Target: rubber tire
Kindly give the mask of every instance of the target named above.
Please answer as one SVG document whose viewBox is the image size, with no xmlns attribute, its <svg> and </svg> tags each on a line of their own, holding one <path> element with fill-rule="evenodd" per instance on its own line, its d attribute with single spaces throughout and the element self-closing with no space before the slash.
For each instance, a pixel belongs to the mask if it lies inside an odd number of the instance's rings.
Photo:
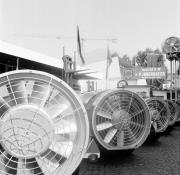
<svg viewBox="0 0 180 175">
<path fill-rule="evenodd" d="M 76 170 L 71 174 L 73 175 L 79 175 L 80 169 L 80 165 L 79 165 Z"/>
<path fill-rule="evenodd" d="M 95 154 L 93 154 L 89 156 L 88 159 L 89 163 L 96 163 L 98 160 L 98 156 Z"/>
</svg>

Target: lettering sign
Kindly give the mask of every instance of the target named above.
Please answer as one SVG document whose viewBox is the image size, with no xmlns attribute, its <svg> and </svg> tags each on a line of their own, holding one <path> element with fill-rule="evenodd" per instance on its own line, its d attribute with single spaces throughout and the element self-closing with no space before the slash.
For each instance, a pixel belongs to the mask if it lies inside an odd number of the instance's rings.
<svg viewBox="0 0 180 175">
<path fill-rule="evenodd" d="M 139 67 L 134 67 L 136 68 L 129 69 L 125 69 L 123 75 L 125 80 L 126 79 L 165 79 L 166 77 L 166 68 L 164 67 L 149 67 L 145 68 Z"/>
</svg>

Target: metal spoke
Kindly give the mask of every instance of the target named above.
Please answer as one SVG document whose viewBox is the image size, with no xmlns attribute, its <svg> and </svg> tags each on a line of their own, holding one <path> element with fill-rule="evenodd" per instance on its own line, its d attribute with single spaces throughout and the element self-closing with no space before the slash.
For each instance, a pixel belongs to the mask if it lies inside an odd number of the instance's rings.
<svg viewBox="0 0 180 175">
<path fill-rule="evenodd" d="M 141 128 L 147 128 L 147 127 L 139 123 L 137 123 L 131 120 L 130 123 L 131 124 L 135 126 L 137 126 Z"/>
<path fill-rule="evenodd" d="M 129 103 L 127 109 L 128 114 L 130 109 L 134 96 L 133 98 L 133 92 L 131 95 L 131 99 Z"/>
<path fill-rule="evenodd" d="M 125 128 L 126 131 L 127 129 L 129 139 L 135 141 L 136 141 L 136 137 L 131 128 L 127 125 Z"/>
</svg>

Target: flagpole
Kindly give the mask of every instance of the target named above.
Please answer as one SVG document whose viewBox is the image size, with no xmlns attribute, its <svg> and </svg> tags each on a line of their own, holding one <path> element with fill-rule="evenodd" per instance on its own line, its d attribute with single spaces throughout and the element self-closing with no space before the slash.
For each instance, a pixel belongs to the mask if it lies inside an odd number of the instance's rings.
<svg viewBox="0 0 180 175">
<path fill-rule="evenodd" d="M 76 51 L 74 51 L 74 71 L 76 71 Z"/>
<path fill-rule="evenodd" d="M 62 47 L 63 55 L 64 57 L 65 54 L 65 46 Z"/>
<path fill-rule="evenodd" d="M 83 66 L 85 64 L 85 60 L 83 55 L 82 52 L 82 45 L 81 47 L 82 42 L 81 44 L 82 40 L 80 36 L 79 27 L 77 24 L 77 52 L 81 60 Z"/>
<path fill-rule="evenodd" d="M 106 67 L 106 89 L 108 89 L 108 80 L 109 66 L 109 59 L 108 61 L 109 53 L 109 44 L 107 40 L 107 54 Z"/>
</svg>

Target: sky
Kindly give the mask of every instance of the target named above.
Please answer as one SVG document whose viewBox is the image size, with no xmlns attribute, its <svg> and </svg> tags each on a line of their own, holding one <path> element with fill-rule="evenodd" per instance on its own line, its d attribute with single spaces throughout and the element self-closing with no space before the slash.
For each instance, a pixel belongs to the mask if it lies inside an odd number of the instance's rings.
<svg viewBox="0 0 180 175">
<path fill-rule="evenodd" d="M 167 37 L 174 36 L 180 37 L 180 4 L 179 0 L 28 0 L 0 0 L 0 39 L 30 49 L 58 58 L 61 58 L 63 53 L 63 45 L 65 48 L 65 53 L 73 56 L 75 51 L 77 51 L 76 34 L 76 26 L 79 25 L 81 38 L 99 39 L 116 38 L 118 43 L 113 43 L 109 42 L 109 46 L 112 51 L 116 51 L 120 54 L 126 54 L 132 57 L 134 55 L 140 50 L 144 50 L 146 48 L 153 48 L 151 49 L 161 48 L 161 44 Z M 83 51 L 85 56 L 98 50 L 103 50 L 106 55 L 107 41 L 91 40 L 85 40 L 83 46 Z M 97 60 L 92 58 L 93 62 L 103 58 L 97 56 Z M 64 37 L 67 39 L 58 40 L 57 37 Z M 66 37 L 74 37 L 68 40 Z"/>
</svg>

